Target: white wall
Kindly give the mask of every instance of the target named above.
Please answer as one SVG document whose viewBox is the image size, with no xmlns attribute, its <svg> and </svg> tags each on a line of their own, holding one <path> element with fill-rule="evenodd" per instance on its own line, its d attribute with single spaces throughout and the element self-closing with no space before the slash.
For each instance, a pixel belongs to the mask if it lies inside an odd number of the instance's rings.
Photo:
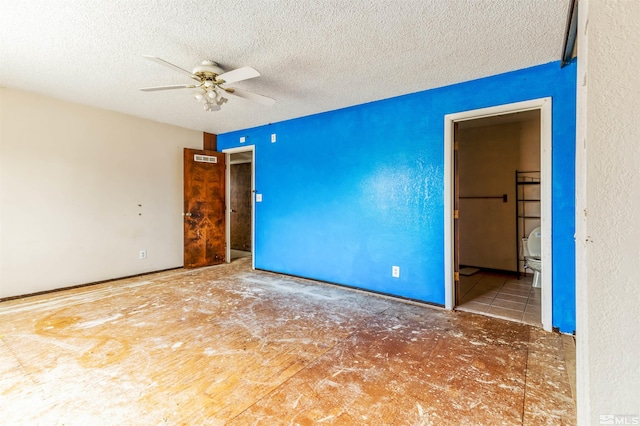
<svg viewBox="0 0 640 426">
<path fill-rule="evenodd" d="M 24 92 L 0 88 L 0 297 L 18 295 L 174 267 L 182 266 L 182 148 L 202 148 L 202 133 L 121 114 L 57 100 Z M 147 249 L 148 260 L 139 260 L 140 249 Z"/>
<path fill-rule="evenodd" d="M 579 423 L 583 425 L 599 424 L 601 415 L 640 415 L 640 280 L 637 269 L 640 259 L 640 91 L 640 1 L 580 0 L 579 13 L 578 72 L 576 250 L 577 260 L 577 395 Z"/>
</svg>

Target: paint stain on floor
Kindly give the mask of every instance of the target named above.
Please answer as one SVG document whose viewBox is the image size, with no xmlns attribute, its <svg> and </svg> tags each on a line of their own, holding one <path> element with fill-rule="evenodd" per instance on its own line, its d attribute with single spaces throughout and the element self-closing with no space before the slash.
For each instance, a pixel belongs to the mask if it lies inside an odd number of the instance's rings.
<svg viewBox="0 0 640 426">
<path fill-rule="evenodd" d="M 472 424 L 575 424 L 575 411 L 565 363 L 561 336 L 520 324 L 462 312 L 450 312 L 377 297 L 310 281 L 250 270 L 251 259 L 243 258 L 226 265 L 187 271 L 174 271 L 0 303 L 0 411 L 5 424 L 265 424 L 354 424 L 387 425 Z"/>
</svg>

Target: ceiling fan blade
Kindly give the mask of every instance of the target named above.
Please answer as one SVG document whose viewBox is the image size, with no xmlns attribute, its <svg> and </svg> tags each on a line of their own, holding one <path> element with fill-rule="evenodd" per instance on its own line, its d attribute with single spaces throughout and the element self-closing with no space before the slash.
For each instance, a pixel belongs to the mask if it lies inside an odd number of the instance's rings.
<svg viewBox="0 0 640 426">
<path fill-rule="evenodd" d="M 138 89 L 145 92 L 155 91 L 168 90 L 176 89 L 189 88 L 194 88 L 198 86 L 189 84 L 184 84 L 182 85 L 177 85 L 161 86 L 142 88 Z"/>
<path fill-rule="evenodd" d="M 235 88 L 226 88 L 225 91 L 229 94 L 269 106 L 275 105 L 275 99 L 265 96 L 250 92 Z"/>
<path fill-rule="evenodd" d="M 143 57 L 151 61 L 159 64 L 166 67 L 187 75 L 191 78 L 198 80 L 199 80 L 199 78 L 191 73 L 191 72 L 171 63 L 157 57 L 147 55 L 143 55 Z"/>
<path fill-rule="evenodd" d="M 240 81 L 249 79 L 254 78 L 260 76 L 259 72 L 253 68 L 248 66 L 247 66 L 229 71 L 222 74 L 217 77 L 217 80 L 224 80 L 225 83 L 230 84 Z"/>
</svg>

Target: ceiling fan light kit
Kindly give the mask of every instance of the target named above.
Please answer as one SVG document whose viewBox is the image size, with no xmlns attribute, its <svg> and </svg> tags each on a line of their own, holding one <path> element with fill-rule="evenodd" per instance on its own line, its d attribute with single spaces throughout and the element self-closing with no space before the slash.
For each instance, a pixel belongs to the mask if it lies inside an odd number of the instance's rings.
<svg viewBox="0 0 640 426">
<path fill-rule="evenodd" d="M 139 89 L 142 91 L 155 91 L 188 88 L 196 89 L 194 92 L 194 97 L 198 102 L 202 103 L 204 111 L 216 111 L 220 110 L 222 105 L 229 100 L 221 94 L 229 94 L 270 106 L 276 103 L 274 99 L 258 94 L 237 89 L 223 86 L 225 84 L 229 84 L 261 76 L 257 70 L 247 66 L 226 72 L 213 61 L 207 60 L 203 61 L 200 66 L 194 68 L 192 72 L 186 70 L 160 58 L 152 56 L 144 56 L 145 58 L 164 66 L 187 75 L 198 83 L 192 84 L 150 87 Z"/>
<path fill-rule="evenodd" d="M 195 100 L 203 104 L 203 109 L 206 111 L 216 111 L 220 110 L 221 105 L 227 102 L 229 100 L 226 98 L 221 96 L 218 91 L 217 87 L 213 87 L 203 87 L 196 89 L 194 96 Z"/>
</svg>

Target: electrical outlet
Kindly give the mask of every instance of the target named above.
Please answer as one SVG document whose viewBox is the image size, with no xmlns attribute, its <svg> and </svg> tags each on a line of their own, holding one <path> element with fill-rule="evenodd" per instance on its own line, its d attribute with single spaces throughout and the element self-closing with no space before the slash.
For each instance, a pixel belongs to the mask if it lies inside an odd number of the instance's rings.
<svg viewBox="0 0 640 426">
<path fill-rule="evenodd" d="M 392 277 L 397 278 L 401 277 L 400 276 L 400 267 L 398 266 L 392 266 Z"/>
<path fill-rule="evenodd" d="M 274 143 L 276 142 L 276 134 L 274 133 L 275 134 L 271 134 L 271 142 Z"/>
<path fill-rule="evenodd" d="M 140 250 L 139 253 L 139 259 L 142 260 L 147 259 L 147 251 L 145 250 Z"/>
</svg>

